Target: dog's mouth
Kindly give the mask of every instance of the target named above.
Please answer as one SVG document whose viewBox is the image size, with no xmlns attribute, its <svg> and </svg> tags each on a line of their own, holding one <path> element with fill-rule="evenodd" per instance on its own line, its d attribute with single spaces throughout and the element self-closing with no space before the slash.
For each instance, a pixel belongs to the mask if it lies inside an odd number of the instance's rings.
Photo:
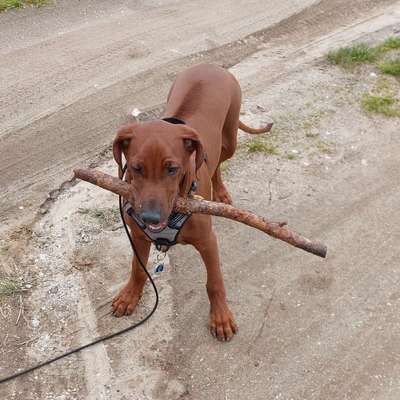
<svg viewBox="0 0 400 400">
<path fill-rule="evenodd" d="M 148 229 L 153 232 L 159 232 L 163 230 L 167 225 L 167 222 L 161 222 L 163 223 L 155 224 L 151 224 L 147 225 Z"/>
</svg>

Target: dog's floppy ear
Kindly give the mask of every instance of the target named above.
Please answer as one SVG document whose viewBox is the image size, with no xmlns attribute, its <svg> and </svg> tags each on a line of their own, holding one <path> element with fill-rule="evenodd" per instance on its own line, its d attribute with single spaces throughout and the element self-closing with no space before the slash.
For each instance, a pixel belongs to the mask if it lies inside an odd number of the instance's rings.
<svg viewBox="0 0 400 400">
<path fill-rule="evenodd" d="M 190 154 L 189 163 L 189 169 L 186 171 L 180 186 L 180 195 L 185 198 L 189 193 L 193 182 L 196 178 L 196 173 L 202 164 L 205 159 L 205 155 L 202 143 L 197 132 L 193 129 L 185 126 L 182 137 L 185 150 Z"/>
<path fill-rule="evenodd" d="M 135 123 L 124 126 L 118 130 L 117 134 L 113 142 L 113 154 L 114 158 L 118 165 L 118 172 L 119 178 L 122 178 L 123 173 L 122 168 L 122 153 L 125 152 L 129 145 L 131 140 L 134 135 L 134 130 L 137 125 L 138 124 Z"/>
<path fill-rule="evenodd" d="M 200 168 L 205 158 L 204 149 L 198 134 L 194 129 L 185 126 L 185 130 L 182 136 L 183 141 L 185 150 L 191 154 L 195 151 L 195 166 L 196 172 Z"/>
</svg>

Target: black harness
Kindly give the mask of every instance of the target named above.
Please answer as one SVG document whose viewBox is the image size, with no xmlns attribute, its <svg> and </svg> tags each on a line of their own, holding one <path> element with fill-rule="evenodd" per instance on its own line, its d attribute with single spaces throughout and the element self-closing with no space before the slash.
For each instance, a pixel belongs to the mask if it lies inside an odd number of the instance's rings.
<svg viewBox="0 0 400 400">
<path fill-rule="evenodd" d="M 123 205 L 123 209 L 137 225 L 154 244 L 159 251 L 167 252 L 169 248 L 177 243 L 178 236 L 186 221 L 190 218 L 191 214 L 185 214 L 177 212 L 174 212 L 169 216 L 166 227 L 157 232 L 151 231 L 135 212 L 129 201 L 124 201 Z M 167 122 L 174 124 L 186 124 L 185 122 L 174 117 L 170 117 L 161 119 Z M 190 195 L 196 191 L 197 187 L 197 182 L 193 180 L 190 190 L 188 194 Z"/>
<path fill-rule="evenodd" d="M 131 218 L 136 224 L 156 246 L 157 250 L 165 252 L 172 246 L 176 244 L 178 236 L 186 221 L 190 218 L 191 214 L 173 213 L 169 216 L 168 221 L 166 227 L 161 230 L 157 232 L 151 231 L 141 220 L 135 212 L 133 208 L 129 202 L 124 202 L 123 209 Z"/>
</svg>

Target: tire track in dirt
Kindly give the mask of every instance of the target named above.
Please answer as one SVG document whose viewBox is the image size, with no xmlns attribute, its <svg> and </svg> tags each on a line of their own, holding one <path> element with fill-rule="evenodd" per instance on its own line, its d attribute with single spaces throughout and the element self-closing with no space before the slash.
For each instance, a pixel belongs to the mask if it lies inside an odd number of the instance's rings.
<svg viewBox="0 0 400 400">
<path fill-rule="evenodd" d="M 176 73 L 189 66 L 199 62 L 211 62 L 230 67 L 266 46 L 270 47 L 284 43 L 290 43 L 294 46 L 299 46 L 314 37 L 328 32 L 338 25 L 349 23 L 355 19 L 365 17 L 377 10 L 393 3 L 393 1 L 383 0 L 377 4 L 373 1 L 357 0 L 350 3 L 343 0 L 330 1 L 324 0 L 277 24 L 228 44 L 179 59 L 141 73 L 105 88 L 93 94 L 66 105 L 61 109 L 40 119 L 0 140 L 4 155 L 0 165 L 2 193 L 0 197 L 0 209 L 5 211 L 0 218 L 4 222 L 10 222 L 10 218 L 3 216 L 16 216 L 18 206 L 24 206 L 28 210 L 18 213 L 29 219 L 28 211 L 42 203 L 44 194 L 59 186 L 70 174 L 71 169 L 81 163 L 87 163 L 108 146 L 117 127 L 127 119 L 128 107 L 135 100 L 138 108 L 146 110 L 152 109 L 166 93 Z M 28 170 L 25 166 L 28 161 L 33 163 Z M 55 164 L 54 159 L 56 154 L 59 158 Z"/>
</svg>

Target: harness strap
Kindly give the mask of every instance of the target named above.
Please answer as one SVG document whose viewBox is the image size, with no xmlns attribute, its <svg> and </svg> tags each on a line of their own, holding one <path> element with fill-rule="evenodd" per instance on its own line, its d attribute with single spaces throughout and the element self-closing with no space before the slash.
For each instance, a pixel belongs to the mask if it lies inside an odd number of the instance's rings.
<svg viewBox="0 0 400 400">
<path fill-rule="evenodd" d="M 164 117 L 166 118 L 162 118 L 162 120 L 173 124 L 181 124 L 186 125 L 186 122 L 180 119 L 173 117 Z"/>
<path fill-rule="evenodd" d="M 169 217 L 165 228 L 158 232 L 151 231 L 143 222 L 135 212 L 133 208 L 129 202 L 125 201 L 124 200 L 123 207 L 124 210 L 129 216 L 146 235 L 156 246 L 157 250 L 161 251 L 166 252 L 169 248 L 177 243 L 178 236 L 186 221 L 190 218 L 191 214 L 176 213 L 172 213 Z"/>
</svg>

